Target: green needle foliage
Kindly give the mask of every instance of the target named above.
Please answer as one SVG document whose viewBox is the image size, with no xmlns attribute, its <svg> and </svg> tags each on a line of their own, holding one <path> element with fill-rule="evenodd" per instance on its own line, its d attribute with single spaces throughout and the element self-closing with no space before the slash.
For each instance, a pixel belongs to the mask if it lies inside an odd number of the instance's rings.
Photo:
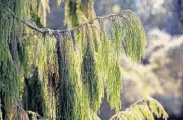
<svg viewBox="0 0 183 120">
<path fill-rule="evenodd" d="M 19 58 L 17 50 L 18 49 L 17 45 L 19 44 L 19 36 L 16 36 L 21 32 L 21 28 L 19 27 L 23 26 L 12 17 L 7 14 L 2 7 L 1 5 L 0 7 L 0 34 L 1 32 L 0 39 L 0 46 L 1 44 L 0 51 L 0 89 L 1 93 L 4 97 L 5 105 L 7 108 L 13 105 L 13 100 L 17 97 L 17 93 L 19 88 L 19 78 L 18 74 L 20 74 L 19 67 L 20 67 Z M 21 15 L 20 10 L 21 5 L 20 7 L 21 2 L 19 1 L 15 2 L 15 0 L 8 1 L 4 0 L 5 1 L 1 1 L 11 9 L 15 11 L 15 15 L 16 13 L 19 17 Z M 6 112 L 10 113 L 11 111 L 12 110 L 7 110 Z M 19 30 L 13 29 L 11 28 L 16 28 Z"/>
<path fill-rule="evenodd" d="M 134 119 L 139 120 L 143 118 L 153 119 L 153 114 L 159 117 L 163 114 L 163 118 L 166 119 L 167 117 L 166 113 L 160 104 L 156 101 L 152 99 L 148 99 L 149 102 L 146 102 L 140 105 L 134 105 L 125 112 L 120 112 L 121 106 L 121 102 L 120 98 L 122 89 L 121 73 L 119 61 L 122 51 L 135 62 L 139 63 L 145 51 L 146 41 L 144 30 L 139 20 L 134 13 L 128 10 L 117 14 L 103 17 L 98 17 L 89 21 L 88 18 L 88 14 L 81 12 L 86 8 L 81 5 L 84 1 L 65 1 L 66 19 L 66 23 L 70 26 L 81 24 L 79 26 L 65 30 L 59 31 L 51 30 L 42 34 L 37 31 L 34 31 L 24 26 L 17 20 L 14 17 L 29 19 L 34 21 L 36 23 L 30 23 L 28 26 L 32 25 L 37 28 L 36 25 L 39 27 L 46 26 L 46 11 L 49 11 L 48 1 L 38 0 L 25 1 L 23 0 L 0 0 L 0 52 L 0 93 L 5 104 L 3 116 L 6 119 L 36 119 L 38 118 L 66 120 L 100 120 L 96 113 L 98 112 L 104 96 L 104 89 L 106 89 L 107 95 L 107 99 L 111 108 L 116 110 L 117 114 L 114 118 L 118 117 L 128 119 Z M 60 6 L 61 0 L 56 0 L 56 4 Z M 92 4 L 88 4 L 88 8 L 91 8 Z M 77 3 L 77 6 L 71 7 L 72 5 Z M 41 10 L 44 15 L 41 15 Z M 98 25 L 93 24 L 98 22 Z"/>
<path fill-rule="evenodd" d="M 150 120 L 154 120 L 154 116 L 156 116 L 158 118 L 162 117 L 164 120 L 168 120 L 168 115 L 160 103 L 154 99 L 150 97 L 146 97 L 146 98 L 139 100 L 132 105 L 124 111 L 122 111 L 116 114 L 109 119 L 112 120 L 145 120 L 143 119 Z"/>
<path fill-rule="evenodd" d="M 55 46 L 54 43 L 54 39 L 47 37 L 45 38 L 24 26 L 14 16 L 21 18 L 31 19 L 35 19 L 30 17 L 33 11 L 39 16 L 39 10 L 43 10 L 43 4 L 38 2 L 37 0 L 26 1 L 22 0 L 0 0 L 0 33 L 1 31 L 0 38 L 0 92 L 2 96 L 1 101 L 4 101 L 3 109 L 5 109 L 5 112 L 3 112 L 3 119 L 14 119 L 16 118 L 23 119 L 22 113 L 26 113 L 23 109 L 21 102 L 25 103 L 25 110 L 34 110 L 39 112 L 43 111 L 45 117 L 52 118 L 57 114 L 54 113 L 55 105 L 54 103 L 55 99 L 52 90 L 49 90 L 48 85 L 49 80 L 48 75 L 56 72 L 57 67 L 55 65 L 56 58 L 54 56 L 55 52 L 53 51 Z M 28 80 L 29 86 L 26 86 L 27 88 L 24 88 L 24 80 Z M 24 96 L 30 100 L 25 102 L 26 99 L 21 98 Z M 41 110 L 37 109 L 36 105 L 43 109 Z M 41 84 L 40 87 L 36 87 L 37 84 Z M 27 95 L 31 95 L 28 93 L 32 93 L 32 97 Z M 28 88 L 34 88 L 32 89 L 27 91 Z M 13 14 L 16 16 L 11 15 L 13 10 Z M 36 103 L 39 103 L 42 102 L 41 105 Z M 37 72 L 35 76 L 35 71 Z"/>
</svg>

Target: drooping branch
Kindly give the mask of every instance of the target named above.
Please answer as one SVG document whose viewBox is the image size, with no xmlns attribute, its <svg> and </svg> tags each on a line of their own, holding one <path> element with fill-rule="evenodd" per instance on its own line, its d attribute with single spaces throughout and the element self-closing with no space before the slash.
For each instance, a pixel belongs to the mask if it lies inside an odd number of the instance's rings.
<svg viewBox="0 0 183 120">
<path fill-rule="evenodd" d="M 124 17 L 120 15 L 124 15 L 123 14 L 130 11 L 131 10 L 125 10 L 120 12 L 116 14 L 111 14 L 104 16 L 99 16 L 89 20 L 89 21 L 83 23 L 77 26 L 72 28 L 68 28 L 61 30 L 57 30 L 46 28 L 40 28 L 35 25 L 32 24 L 28 21 L 18 17 L 11 9 L 6 6 L 0 1 L 0 5 L 3 7 L 5 12 L 6 12 L 10 15 L 11 15 L 24 24 L 33 30 L 34 30 L 40 33 L 44 34 L 48 33 L 50 34 L 54 34 L 55 32 L 59 33 L 57 32 L 61 33 L 74 31 L 85 25 L 86 25 L 95 20 L 106 19 L 111 18 L 115 16 L 117 16 Z M 95 28 L 95 25 L 94 26 Z"/>
</svg>

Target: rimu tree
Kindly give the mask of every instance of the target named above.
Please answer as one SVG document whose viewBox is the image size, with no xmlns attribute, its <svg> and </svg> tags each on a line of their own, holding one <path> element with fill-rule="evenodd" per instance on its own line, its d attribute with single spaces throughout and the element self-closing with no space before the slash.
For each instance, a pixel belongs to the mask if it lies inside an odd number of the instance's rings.
<svg viewBox="0 0 183 120">
<path fill-rule="evenodd" d="M 110 119 L 153 119 L 153 114 L 160 118 L 162 114 L 164 119 L 167 119 L 167 115 L 163 108 L 158 102 L 151 98 L 146 98 L 137 102 L 125 111 L 120 112 L 121 104 L 120 96 L 122 88 L 121 77 L 121 73 L 119 63 L 120 54 L 123 52 L 135 62 L 139 63 L 145 51 L 146 41 L 144 30 L 139 20 L 135 14 L 129 10 L 123 11 L 119 13 L 97 18 L 93 6 L 94 0 L 64 0 L 65 10 L 65 23 L 68 27 L 64 30 L 53 30 L 46 27 L 46 15 L 49 10 L 49 0 L 31 0 L 27 1 L 21 0 L 0 0 L 0 48 L 0 81 L 1 101 L 3 101 L 3 107 L 1 108 L 3 115 L 2 117 L 6 119 L 33 119 L 42 118 L 68 120 L 79 120 L 100 119 L 97 115 L 104 95 L 104 89 L 106 89 L 107 99 L 111 108 L 116 110 L 117 114 Z M 57 6 L 63 1 L 56 0 Z"/>
</svg>

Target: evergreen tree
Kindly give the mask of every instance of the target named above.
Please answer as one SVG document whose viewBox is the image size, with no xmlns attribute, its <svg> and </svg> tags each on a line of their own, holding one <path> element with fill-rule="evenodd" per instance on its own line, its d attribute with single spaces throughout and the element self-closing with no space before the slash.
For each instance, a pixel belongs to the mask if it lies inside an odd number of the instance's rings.
<svg viewBox="0 0 183 120">
<path fill-rule="evenodd" d="M 162 106 L 155 100 L 151 98 L 146 98 L 142 100 L 138 101 L 125 111 L 120 112 L 121 105 L 120 96 L 122 87 L 121 78 L 121 73 L 119 65 L 119 59 L 122 51 L 135 62 L 139 63 L 145 51 L 146 41 L 144 30 L 139 20 L 134 13 L 128 10 L 119 13 L 97 18 L 93 6 L 94 0 L 65 0 L 65 23 L 69 27 L 64 30 L 53 30 L 46 28 L 46 13 L 49 12 L 49 0 L 0 0 L 0 75 L 0 88 L 1 100 L 3 104 L 1 108 L 0 117 L 6 119 L 32 119 L 43 118 L 52 120 L 56 119 L 61 120 L 90 120 L 100 119 L 97 115 L 104 95 L 104 87 L 107 93 L 107 98 L 111 108 L 116 110 L 117 114 L 110 119 L 135 119 L 139 120 L 147 118 L 153 120 L 153 114 L 160 118 L 162 114 L 164 119 L 167 119 L 167 115 Z M 56 0 L 57 6 L 63 1 Z"/>
</svg>

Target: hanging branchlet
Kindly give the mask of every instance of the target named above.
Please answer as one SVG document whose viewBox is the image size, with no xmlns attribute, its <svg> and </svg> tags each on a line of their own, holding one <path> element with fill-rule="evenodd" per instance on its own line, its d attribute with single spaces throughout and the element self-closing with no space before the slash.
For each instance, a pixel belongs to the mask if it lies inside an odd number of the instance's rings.
<svg viewBox="0 0 183 120">
<path fill-rule="evenodd" d="M 10 16 L 3 11 L 3 7 L 1 5 L 0 7 L 0 32 L 0 46 L 1 44 L 0 51 L 0 87 L 1 101 L 5 101 L 4 102 L 3 108 L 5 109 L 6 115 L 5 113 L 5 118 L 11 118 L 12 116 L 9 117 L 7 114 L 9 114 L 13 113 L 14 112 L 13 105 L 15 102 L 15 100 L 18 96 L 17 92 L 18 94 L 20 83 L 20 81 L 17 81 L 21 78 L 17 75 L 20 73 L 19 69 L 20 65 L 19 60 L 19 55 L 17 51 L 19 47 L 15 47 L 20 43 L 19 38 L 20 37 L 16 35 L 21 32 L 21 29 L 14 29 L 16 28 L 20 28 L 19 23 L 11 16 Z M 21 17 L 21 14 L 19 13 L 20 9 L 20 5 L 19 7 L 20 2 L 19 0 L 15 2 L 15 0 L 10 0 L 12 1 L 4 1 L 4 2 L 8 7 L 9 5 L 9 9 L 14 10 L 16 14 L 20 17 Z"/>
<path fill-rule="evenodd" d="M 102 99 L 101 101 L 103 94 L 102 90 L 103 88 L 102 79 L 97 78 L 99 77 L 97 73 L 96 66 L 96 62 L 95 51 L 96 53 L 95 46 L 95 37 L 92 36 L 93 32 L 91 27 L 87 24 L 84 28 L 85 28 L 82 34 L 84 35 L 84 41 L 86 41 L 84 46 L 83 47 L 83 53 L 82 70 L 81 72 L 83 81 L 84 88 L 88 91 L 87 93 L 90 101 L 90 105 L 93 111 L 97 111 L 99 109 Z"/>
</svg>

